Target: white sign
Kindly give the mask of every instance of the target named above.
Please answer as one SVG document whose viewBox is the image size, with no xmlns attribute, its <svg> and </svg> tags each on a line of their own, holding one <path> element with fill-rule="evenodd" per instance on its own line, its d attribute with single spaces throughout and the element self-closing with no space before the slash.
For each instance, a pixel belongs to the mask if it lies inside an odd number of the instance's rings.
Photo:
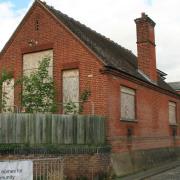
<svg viewBox="0 0 180 180">
<path fill-rule="evenodd" d="M 24 160 L 22 161 L 12 161 L 0 162 L 0 180 L 33 180 L 33 162 L 29 160 L 28 161 L 24 161 Z"/>
</svg>

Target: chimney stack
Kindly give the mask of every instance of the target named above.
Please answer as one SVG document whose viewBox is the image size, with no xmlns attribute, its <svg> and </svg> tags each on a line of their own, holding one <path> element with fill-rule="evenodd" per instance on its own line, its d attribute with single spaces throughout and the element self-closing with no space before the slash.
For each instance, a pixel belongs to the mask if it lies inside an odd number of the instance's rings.
<svg viewBox="0 0 180 180">
<path fill-rule="evenodd" d="M 138 63 L 138 70 L 147 76 L 151 81 L 155 82 L 157 81 L 156 62 L 155 42 L 155 37 L 154 32 L 155 22 L 151 19 L 144 13 L 142 13 L 140 18 L 135 19 L 137 35 L 137 45 Z"/>
</svg>

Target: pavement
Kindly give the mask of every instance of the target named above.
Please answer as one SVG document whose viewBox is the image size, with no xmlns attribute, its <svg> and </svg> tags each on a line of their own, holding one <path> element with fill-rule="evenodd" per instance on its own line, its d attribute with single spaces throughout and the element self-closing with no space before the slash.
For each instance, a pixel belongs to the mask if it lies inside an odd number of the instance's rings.
<svg viewBox="0 0 180 180">
<path fill-rule="evenodd" d="M 180 180 L 180 166 L 179 166 L 175 168 L 159 174 L 145 179 L 146 180 Z"/>
<path fill-rule="evenodd" d="M 154 168 L 144 171 L 142 171 L 138 173 L 124 177 L 117 178 L 114 180 L 180 180 L 180 160 L 173 162 Z"/>
</svg>

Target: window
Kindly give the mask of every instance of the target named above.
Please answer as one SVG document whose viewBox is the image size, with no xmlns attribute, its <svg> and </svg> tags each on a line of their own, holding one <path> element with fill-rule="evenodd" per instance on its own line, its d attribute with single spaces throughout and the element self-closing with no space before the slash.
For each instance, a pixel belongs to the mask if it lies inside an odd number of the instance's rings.
<svg viewBox="0 0 180 180">
<path fill-rule="evenodd" d="M 135 120 L 135 90 L 125 87 L 122 87 L 121 85 L 121 120 Z"/>
<path fill-rule="evenodd" d="M 176 103 L 174 102 L 169 102 L 169 121 L 170 125 L 176 125 Z"/>
<path fill-rule="evenodd" d="M 38 31 L 39 29 L 39 20 L 37 18 L 35 21 L 35 30 Z"/>
<path fill-rule="evenodd" d="M 38 69 L 39 62 L 45 57 L 50 57 L 49 74 L 52 78 L 53 74 L 53 50 L 48 50 L 44 51 L 33 53 L 24 54 L 23 57 L 23 74 L 25 75 L 29 75 Z"/>
<path fill-rule="evenodd" d="M 74 69 L 70 70 L 64 70 L 62 75 L 63 77 L 63 104 L 66 105 L 66 103 L 71 103 L 72 105 L 72 103 L 76 106 L 75 111 L 78 111 L 79 103 L 79 70 L 77 69 Z"/>
<path fill-rule="evenodd" d="M 2 111 L 7 112 L 11 111 L 12 113 L 14 110 L 14 79 L 10 79 L 12 80 L 8 80 L 4 82 L 3 81 L 2 90 L 2 100 L 4 99 L 6 103 L 5 103 L 3 108 Z"/>
</svg>

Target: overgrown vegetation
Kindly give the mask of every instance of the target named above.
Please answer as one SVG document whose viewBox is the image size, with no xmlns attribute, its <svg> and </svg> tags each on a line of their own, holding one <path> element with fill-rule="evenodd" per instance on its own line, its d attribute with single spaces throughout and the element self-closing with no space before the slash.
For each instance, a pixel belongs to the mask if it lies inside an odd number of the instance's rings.
<svg viewBox="0 0 180 180">
<path fill-rule="evenodd" d="M 84 103 L 86 103 L 88 101 L 89 97 L 91 94 L 90 90 L 89 89 L 85 89 L 80 95 L 80 99 L 79 103 L 70 101 L 64 104 L 63 109 L 64 109 L 64 113 L 67 114 L 75 114 L 82 113 L 84 109 Z"/>
<path fill-rule="evenodd" d="M 68 102 L 63 104 L 63 110 L 65 114 L 77 114 L 78 112 L 78 108 L 77 103 L 70 101 Z"/>
<path fill-rule="evenodd" d="M 86 89 L 81 93 L 80 98 L 80 103 L 81 101 L 79 109 L 79 113 L 82 113 L 84 109 L 84 102 L 85 104 L 88 100 L 91 94 L 91 91 L 88 89 Z"/>
<path fill-rule="evenodd" d="M 15 82 L 15 86 L 17 85 L 21 85 L 22 87 L 22 93 L 20 94 L 23 110 L 23 111 L 28 113 L 39 112 L 55 112 L 57 109 L 57 105 L 55 102 L 55 91 L 53 79 L 49 74 L 48 69 L 49 69 L 50 61 L 50 57 L 44 57 L 39 63 L 38 69 L 35 71 L 29 74 L 24 74 L 22 78 L 21 78 Z M 91 94 L 90 89 L 86 89 L 80 94 L 80 98 L 79 103 L 70 101 L 66 103 L 63 105 L 63 109 L 65 114 L 75 114 L 82 113 L 84 109 L 84 105 L 88 100 L 88 99 Z M 7 92 L 2 90 L 4 82 L 8 85 L 13 77 L 12 72 L 8 72 L 4 69 L 1 74 L 0 85 L 0 110 L 3 111 L 7 111 L 7 103 L 8 99 Z"/>
<path fill-rule="evenodd" d="M 29 75 L 23 75 L 23 77 L 17 82 L 22 84 L 23 89 L 22 94 L 22 107 L 26 110 L 24 111 L 30 113 L 35 112 L 55 112 L 56 110 L 55 95 L 55 91 L 53 79 L 49 74 L 48 71 L 50 63 L 50 58 L 48 57 L 44 57 L 42 61 L 39 64 L 37 71 L 33 72 Z"/>
</svg>

